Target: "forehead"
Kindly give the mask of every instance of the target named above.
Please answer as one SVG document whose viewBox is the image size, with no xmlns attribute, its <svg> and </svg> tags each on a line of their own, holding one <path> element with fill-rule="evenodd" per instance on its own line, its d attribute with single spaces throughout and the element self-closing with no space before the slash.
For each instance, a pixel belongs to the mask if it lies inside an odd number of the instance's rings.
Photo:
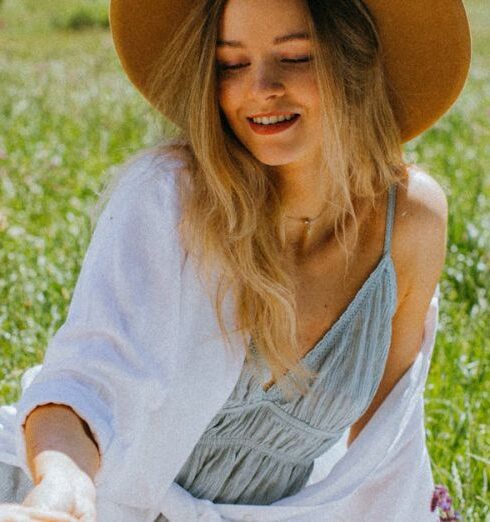
<svg viewBox="0 0 490 522">
<path fill-rule="evenodd" d="M 219 40 L 233 40 L 245 43 L 253 43 L 253 37 L 269 34 L 271 42 L 274 36 L 307 32 L 307 19 L 308 13 L 304 0 L 228 0 L 224 8 L 219 25 Z"/>
</svg>

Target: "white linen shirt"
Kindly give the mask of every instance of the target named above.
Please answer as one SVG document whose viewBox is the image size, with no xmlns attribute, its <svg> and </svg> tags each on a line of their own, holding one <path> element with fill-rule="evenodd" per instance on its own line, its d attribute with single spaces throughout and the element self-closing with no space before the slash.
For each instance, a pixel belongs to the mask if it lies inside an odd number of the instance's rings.
<svg viewBox="0 0 490 522">
<path fill-rule="evenodd" d="M 210 421 L 226 401 L 238 379 L 245 358 L 238 332 L 231 333 L 233 349 L 228 351 L 220 333 L 211 298 L 198 277 L 193 260 L 181 248 L 177 229 L 180 213 L 176 181 L 179 162 L 148 153 L 135 158 L 112 195 L 100 217 L 85 256 L 66 319 L 48 345 L 43 364 L 33 368 L 28 378 L 24 375 L 22 396 L 16 405 L 0 408 L 0 460 L 18 465 L 33 479 L 27 464 L 23 426 L 28 414 L 38 405 L 49 403 L 68 404 L 90 427 L 101 451 L 101 466 L 95 478 L 98 522 L 153 522 L 161 512 L 172 522 L 236 520 L 334 522 L 358 520 L 430 522 L 438 519 L 429 509 L 433 485 L 430 463 L 425 443 L 423 393 L 436 333 L 438 302 L 438 287 L 427 313 L 424 338 L 418 357 L 350 447 L 346 447 L 347 432 L 340 442 L 315 462 L 315 468 L 307 486 L 298 493 L 267 506 L 229 505 L 196 499 L 173 481 Z M 226 327 L 233 329 L 233 302 L 227 295 L 224 306 Z"/>
</svg>

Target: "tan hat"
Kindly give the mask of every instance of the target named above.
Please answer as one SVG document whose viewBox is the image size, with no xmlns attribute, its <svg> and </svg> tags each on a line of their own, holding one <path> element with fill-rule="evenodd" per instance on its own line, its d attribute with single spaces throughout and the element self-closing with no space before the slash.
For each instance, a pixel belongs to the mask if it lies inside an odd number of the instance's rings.
<svg viewBox="0 0 490 522">
<path fill-rule="evenodd" d="M 471 39 L 467 15 L 462 0 L 363 0 L 376 20 L 383 46 L 385 67 L 392 94 L 391 100 L 401 132 L 403 142 L 408 141 L 432 126 L 454 103 L 464 86 L 468 73 L 471 57 Z M 172 34 L 196 0 L 110 0 L 110 24 L 116 51 L 123 67 L 130 80 L 151 104 L 155 105 L 149 94 L 147 80 L 153 65 Z"/>
</svg>

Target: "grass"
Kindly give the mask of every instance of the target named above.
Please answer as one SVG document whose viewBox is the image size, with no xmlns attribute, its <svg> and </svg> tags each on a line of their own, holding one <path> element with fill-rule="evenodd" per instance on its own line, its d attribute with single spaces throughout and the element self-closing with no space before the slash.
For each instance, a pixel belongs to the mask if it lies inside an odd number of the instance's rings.
<svg viewBox="0 0 490 522">
<path fill-rule="evenodd" d="M 88 214 L 107 175 L 118 164 L 134 152 L 157 141 L 165 127 L 121 72 L 106 25 L 105 1 L 91 0 L 68 2 L 63 0 L 4 0 L 0 5 L 0 68 L 2 75 L 0 94 L 0 394 L 3 404 L 17 401 L 20 393 L 20 376 L 26 368 L 41 362 L 48 341 L 63 323 L 90 235 Z M 488 423 L 490 381 L 488 368 L 490 309 L 488 299 L 490 284 L 490 55 L 484 51 L 490 48 L 490 9 L 487 0 L 466 1 L 473 30 L 474 55 L 470 76 L 462 95 L 438 125 L 406 145 L 406 158 L 424 167 L 446 190 L 450 212 L 446 266 L 441 280 L 440 327 L 426 391 L 427 438 L 436 482 L 448 486 L 455 504 L 468 522 L 490 520 L 489 480 L 490 446 Z"/>
</svg>

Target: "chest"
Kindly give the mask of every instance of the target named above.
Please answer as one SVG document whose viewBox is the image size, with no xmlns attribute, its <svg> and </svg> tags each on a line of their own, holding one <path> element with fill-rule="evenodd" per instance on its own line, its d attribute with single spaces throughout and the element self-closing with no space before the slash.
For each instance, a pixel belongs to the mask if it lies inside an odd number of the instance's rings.
<svg viewBox="0 0 490 522">
<path fill-rule="evenodd" d="M 314 259 L 294 269 L 294 278 L 296 291 L 298 339 L 302 357 L 309 352 L 316 344 L 336 323 L 342 319 L 347 309 L 358 297 L 369 278 L 373 276 L 383 258 L 383 237 L 375 236 L 370 244 L 375 244 L 378 248 L 369 247 L 368 243 L 359 244 L 350 255 L 348 264 L 344 254 L 340 248 L 325 250 L 321 258 Z"/>
</svg>

